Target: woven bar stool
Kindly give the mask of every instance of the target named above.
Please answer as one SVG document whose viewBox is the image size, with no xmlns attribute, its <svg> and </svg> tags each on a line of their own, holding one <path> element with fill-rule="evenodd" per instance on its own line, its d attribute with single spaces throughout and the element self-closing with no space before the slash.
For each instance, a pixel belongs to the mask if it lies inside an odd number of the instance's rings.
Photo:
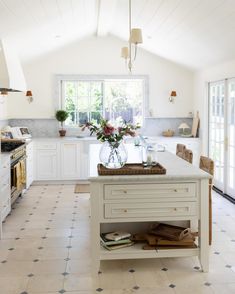
<svg viewBox="0 0 235 294">
<path fill-rule="evenodd" d="M 185 149 L 183 153 L 183 157 L 182 158 L 188 162 L 192 164 L 193 160 L 193 152 L 191 150 L 187 149 Z"/>
<path fill-rule="evenodd" d="M 213 160 L 209 158 L 204 156 L 200 156 L 200 169 L 201 169 L 213 176 L 214 176 L 214 162 Z M 212 243 L 212 179 L 210 179 L 209 182 L 209 245 L 213 244 Z"/>
<path fill-rule="evenodd" d="M 176 155 L 181 158 L 183 158 L 183 154 L 186 148 L 186 146 L 182 144 L 177 144 L 176 149 Z"/>
</svg>

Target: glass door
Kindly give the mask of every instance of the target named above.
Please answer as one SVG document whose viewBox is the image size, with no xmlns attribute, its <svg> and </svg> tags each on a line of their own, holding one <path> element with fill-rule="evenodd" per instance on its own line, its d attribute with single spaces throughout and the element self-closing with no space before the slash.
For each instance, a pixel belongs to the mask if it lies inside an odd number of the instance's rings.
<svg viewBox="0 0 235 294">
<path fill-rule="evenodd" d="M 228 79 L 228 83 L 227 116 L 227 135 L 225 139 L 225 147 L 227 151 L 226 178 L 226 182 L 225 193 L 234 198 L 235 198 L 235 79 L 230 79 L 229 81 Z"/>
<path fill-rule="evenodd" d="M 235 198 L 235 79 L 229 79 L 224 81 L 214 82 L 209 84 L 209 156 L 214 160 L 215 164 L 214 186 L 226 194 L 234 198 Z"/>
<path fill-rule="evenodd" d="M 225 152 L 224 147 L 225 117 L 225 109 L 224 105 L 225 95 L 225 81 L 221 81 L 219 82 L 210 83 L 209 88 L 209 157 L 213 159 L 215 164 L 214 185 L 223 192 L 224 190 L 224 170 Z"/>
</svg>

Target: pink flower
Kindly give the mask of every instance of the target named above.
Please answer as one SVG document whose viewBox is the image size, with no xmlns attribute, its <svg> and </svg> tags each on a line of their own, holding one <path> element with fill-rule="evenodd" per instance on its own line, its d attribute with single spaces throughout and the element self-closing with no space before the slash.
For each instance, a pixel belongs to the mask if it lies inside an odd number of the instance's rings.
<svg viewBox="0 0 235 294">
<path fill-rule="evenodd" d="M 107 124 L 104 128 L 103 130 L 105 135 L 107 136 L 113 134 L 113 133 L 115 129 L 115 128 L 110 125 Z"/>
</svg>

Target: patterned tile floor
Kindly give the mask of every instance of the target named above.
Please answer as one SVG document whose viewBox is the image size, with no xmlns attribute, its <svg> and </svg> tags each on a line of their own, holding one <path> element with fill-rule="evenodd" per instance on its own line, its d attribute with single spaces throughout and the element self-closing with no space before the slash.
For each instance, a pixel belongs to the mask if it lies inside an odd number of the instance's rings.
<svg viewBox="0 0 235 294">
<path fill-rule="evenodd" d="M 89 221 L 89 194 L 74 194 L 74 185 L 50 185 L 48 186 L 32 186 L 22 199 L 15 204 L 10 216 L 6 220 L 3 227 L 4 238 L 0 242 L 0 294 L 50 294 L 58 293 L 83 294 L 97 293 L 122 294 L 136 293 L 143 294 L 191 294 L 210 293 L 229 294 L 235 293 L 235 206 L 215 193 L 213 195 L 213 244 L 211 248 L 210 273 L 202 273 L 197 258 L 175 258 L 148 260 L 108 261 L 102 263 L 101 270 L 97 280 L 92 285 L 90 260 Z"/>
</svg>

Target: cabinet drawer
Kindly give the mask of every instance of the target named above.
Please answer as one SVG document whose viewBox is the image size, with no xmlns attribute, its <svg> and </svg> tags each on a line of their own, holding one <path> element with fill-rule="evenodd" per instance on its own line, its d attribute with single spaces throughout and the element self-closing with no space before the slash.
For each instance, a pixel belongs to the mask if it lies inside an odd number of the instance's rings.
<svg viewBox="0 0 235 294">
<path fill-rule="evenodd" d="M 104 206 L 104 218 L 139 218 L 158 217 L 163 216 L 167 217 L 182 216 L 186 217 L 189 216 L 197 216 L 197 206 L 196 202 L 184 202 L 170 203 L 165 203 L 124 203 L 120 204 L 116 203 L 106 203 Z"/>
<path fill-rule="evenodd" d="M 173 198 L 196 198 L 196 183 L 177 183 L 173 184 L 148 184 L 147 190 L 144 185 L 105 185 L 104 190 L 104 200 L 133 199 L 154 199 L 161 198 L 168 202 L 167 198 L 169 198 L 169 202 Z"/>
<path fill-rule="evenodd" d="M 47 143 L 37 143 L 36 148 L 42 150 L 56 150 L 57 148 L 57 144 L 52 142 L 51 143 L 49 142 Z"/>
</svg>

